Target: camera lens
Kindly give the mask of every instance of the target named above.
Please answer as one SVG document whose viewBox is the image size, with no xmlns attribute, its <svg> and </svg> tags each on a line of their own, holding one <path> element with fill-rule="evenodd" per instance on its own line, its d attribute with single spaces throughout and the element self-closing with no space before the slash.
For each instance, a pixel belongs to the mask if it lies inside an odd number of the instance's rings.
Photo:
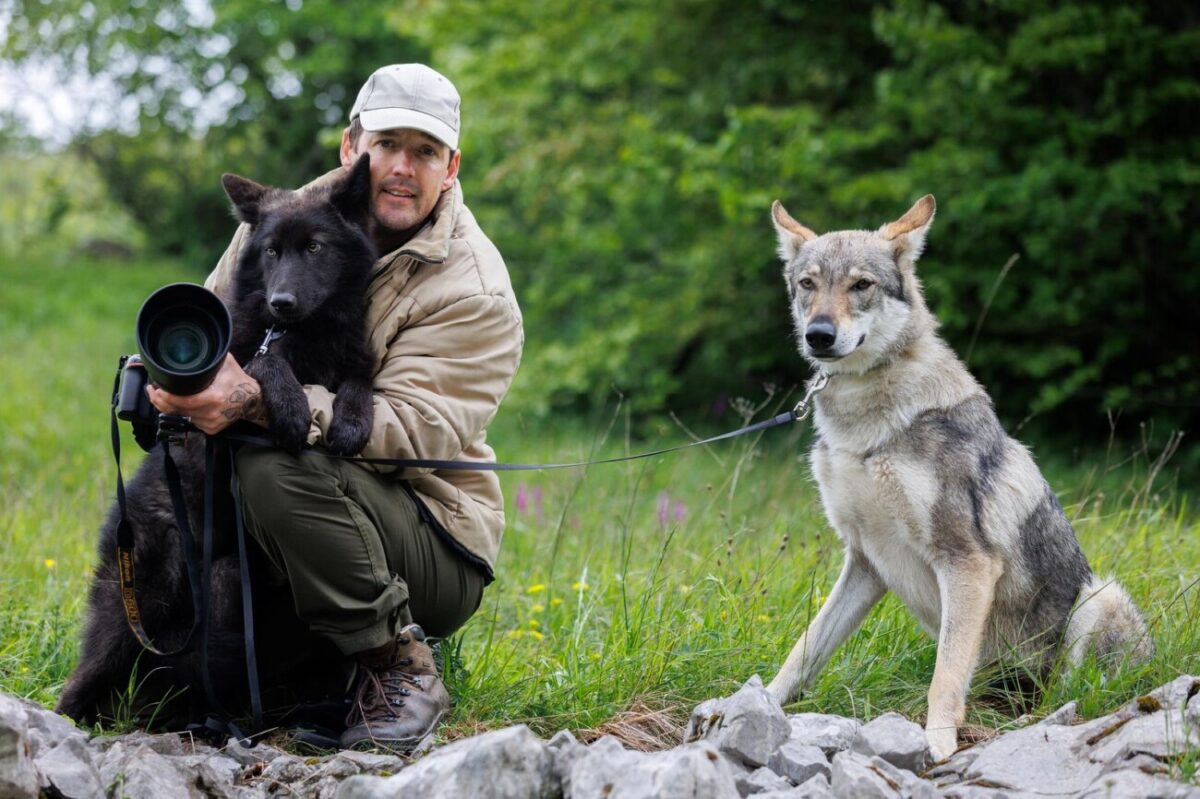
<svg viewBox="0 0 1200 799">
<path fill-rule="evenodd" d="M 171 284 L 156 291 L 145 301 L 138 315 L 136 327 L 138 344 L 147 373 L 152 382 L 171 393 L 183 395 L 198 393 L 208 386 L 223 362 L 231 340 L 231 320 L 228 310 L 217 296 L 200 286 L 189 284 Z"/>
<path fill-rule="evenodd" d="M 164 325 L 157 342 L 159 360 L 168 368 L 182 372 L 190 372 L 204 365 L 207 360 L 211 349 L 210 342 L 213 337 L 207 334 L 197 325 L 189 321 L 174 321 Z"/>
</svg>

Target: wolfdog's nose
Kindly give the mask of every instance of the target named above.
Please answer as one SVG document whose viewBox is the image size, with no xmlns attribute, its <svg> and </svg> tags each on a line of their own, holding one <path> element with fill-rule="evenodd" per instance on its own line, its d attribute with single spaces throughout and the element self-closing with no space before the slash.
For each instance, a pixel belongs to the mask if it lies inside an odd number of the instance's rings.
<svg viewBox="0 0 1200 799">
<path fill-rule="evenodd" d="M 277 311 L 288 311 L 293 309 L 296 304 L 296 298 L 292 293 L 277 292 L 272 294 L 269 301 L 271 306 Z"/>
<path fill-rule="evenodd" d="M 805 340 L 814 351 L 825 351 L 831 348 L 836 340 L 836 328 L 832 321 L 824 319 L 816 319 L 807 326 L 805 333 Z"/>
</svg>

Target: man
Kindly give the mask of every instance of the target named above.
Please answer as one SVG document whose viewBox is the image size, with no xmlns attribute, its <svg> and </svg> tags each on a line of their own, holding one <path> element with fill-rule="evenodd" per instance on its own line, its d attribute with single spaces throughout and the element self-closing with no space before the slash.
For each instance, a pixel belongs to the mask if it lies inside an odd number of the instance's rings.
<svg viewBox="0 0 1200 799">
<path fill-rule="evenodd" d="M 450 705 L 437 673 L 424 635 L 448 636 L 474 613 L 489 582 L 505 522 L 498 478 L 492 472 L 370 469 L 350 462 L 317 456 L 293 457 L 274 449 L 243 447 L 236 460 L 247 527 L 266 553 L 277 578 L 290 584 L 299 618 L 357 660 L 359 673 L 353 709 L 340 743 L 347 748 L 365 741 L 403 750 L 432 731 Z M 459 182 L 459 94 L 447 79 L 425 65 L 386 65 L 371 75 L 356 99 L 340 146 L 341 167 L 310 186 L 332 178 L 369 152 L 372 191 L 370 233 L 380 252 L 368 287 L 368 340 L 378 359 L 374 381 L 374 425 L 363 457 L 495 460 L 484 434 L 517 369 L 523 343 L 522 320 L 502 258 L 463 203 Z M 229 356 L 209 390 L 187 398 L 149 388 L 150 399 L 160 411 L 188 416 L 197 428 L 212 435 L 241 418 L 268 425 L 258 384 Z M 333 414 L 334 395 L 320 385 L 305 387 L 312 415 L 309 443 L 321 445 Z M 205 285 L 224 296 L 250 228 L 243 224 Z"/>
</svg>

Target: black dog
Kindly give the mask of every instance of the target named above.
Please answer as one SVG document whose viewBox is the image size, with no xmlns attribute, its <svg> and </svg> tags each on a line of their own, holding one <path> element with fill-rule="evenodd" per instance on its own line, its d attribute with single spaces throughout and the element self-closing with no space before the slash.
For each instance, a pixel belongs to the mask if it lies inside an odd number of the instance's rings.
<svg viewBox="0 0 1200 799">
<path fill-rule="evenodd" d="M 349 173 L 322 189 L 296 192 L 267 187 L 231 174 L 221 178 L 239 219 L 251 225 L 251 234 L 239 257 L 233 289 L 231 354 L 260 384 L 274 442 L 281 448 L 297 454 L 305 444 L 312 417 L 301 384 L 319 384 L 336 393 L 335 416 L 326 443 L 337 454 L 355 454 L 365 446 L 373 420 L 371 385 L 374 360 L 365 341 L 366 288 L 376 252 L 365 230 L 370 201 L 369 158 L 364 155 Z M 175 725 L 227 708 L 244 708 L 247 695 L 239 571 L 232 494 L 221 489 L 213 513 L 214 536 L 207 642 L 193 638 L 182 652 L 165 657 L 143 650 L 128 626 L 120 594 L 116 558 L 117 507 L 111 508 L 101 530 L 98 565 L 90 593 L 79 664 L 65 685 L 56 710 L 83 722 L 127 715 L 155 725 Z M 162 449 L 152 449 L 127 488 L 128 517 L 135 534 L 136 590 L 144 627 L 158 649 L 169 652 L 182 647 L 193 624 L 193 604 L 183 549 L 164 474 Z M 253 592 L 260 672 L 266 695 L 270 686 L 284 686 L 281 696 L 296 697 L 345 686 L 342 659 L 331 645 L 312 636 L 296 618 L 287 588 L 256 584 Z M 204 437 L 195 433 L 175 452 L 193 531 L 201 531 L 204 476 Z M 218 708 L 211 708 L 202 689 L 200 647 L 207 646 L 208 671 Z M 214 486 L 229 486 L 228 452 L 217 456 Z M 270 328 L 286 331 L 259 355 L 260 346 Z"/>
</svg>

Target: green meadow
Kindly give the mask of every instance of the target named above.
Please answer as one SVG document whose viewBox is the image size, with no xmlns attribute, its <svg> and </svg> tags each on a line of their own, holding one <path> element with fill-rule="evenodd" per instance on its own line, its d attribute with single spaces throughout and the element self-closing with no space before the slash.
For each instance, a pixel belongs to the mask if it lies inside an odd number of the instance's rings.
<svg viewBox="0 0 1200 799">
<path fill-rule="evenodd" d="M 447 644 L 449 681 L 456 704 L 444 738 L 525 721 L 543 736 L 566 727 L 586 738 L 612 731 L 639 747 L 657 747 L 677 741 L 688 712 L 703 698 L 729 693 L 754 673 L 768 681 L 831 587 L 841 562 L 840 543 L 824 519 L 806 464 L 807 432 L 799 425 L 705 447 L 626 463 L 503 476 L 510 517 L 497 576 L 476 616 Z M 0 690 L 51 706 L 74 665 L 99 523 L 113 495 L 114 473 L 108 438 L 110 387 L 118 354 L 133 350 L 132 323 L 141 300 L 157 285 L 196 276 L 167 261 L 111 261 L 53 257 L 46 259 L 6 259 L 0 267 L 0 420 L 4 434 L 0 479 Z M 1200 539 L 1193 492 L 1178 482 L 1167 445 L 1130 447 L 1099 441 L 1085 454 L 1033 447 L 1068 510 L 1094 569 L 1121 579 L 1150 619 L 1158 653 L 1152 662 L 1105 675 L 1096 664 L 1051 674 L 1032 698 L 987 690 L 987 674 L 975 679 L 967 731 L 980 737 L 1024 723 L 1076 698 L 1084 715 L 1097 715 L 1182 673 L 1200 673 Z M 585 418 L 557 421 L 505 406 L 489 437 L 503 460 L 530 462 L 564 461 L 644 451 L 763 418 L 796 401 L 796 391 L 749 386 L 724 414 L 693 430 L 669 415 L 633 418 L 617 397 Z M 889 597 L 833 659 L 811 691 L 789 709 L 870 717 L 891 709 L 921 720 L 936 648 L 899 604 Z M 126 437 L 126 475 L 141 455 Z M 1181 762 L 1181 777 L 1194 778 L 1195 762 Z"/>
</svg>

